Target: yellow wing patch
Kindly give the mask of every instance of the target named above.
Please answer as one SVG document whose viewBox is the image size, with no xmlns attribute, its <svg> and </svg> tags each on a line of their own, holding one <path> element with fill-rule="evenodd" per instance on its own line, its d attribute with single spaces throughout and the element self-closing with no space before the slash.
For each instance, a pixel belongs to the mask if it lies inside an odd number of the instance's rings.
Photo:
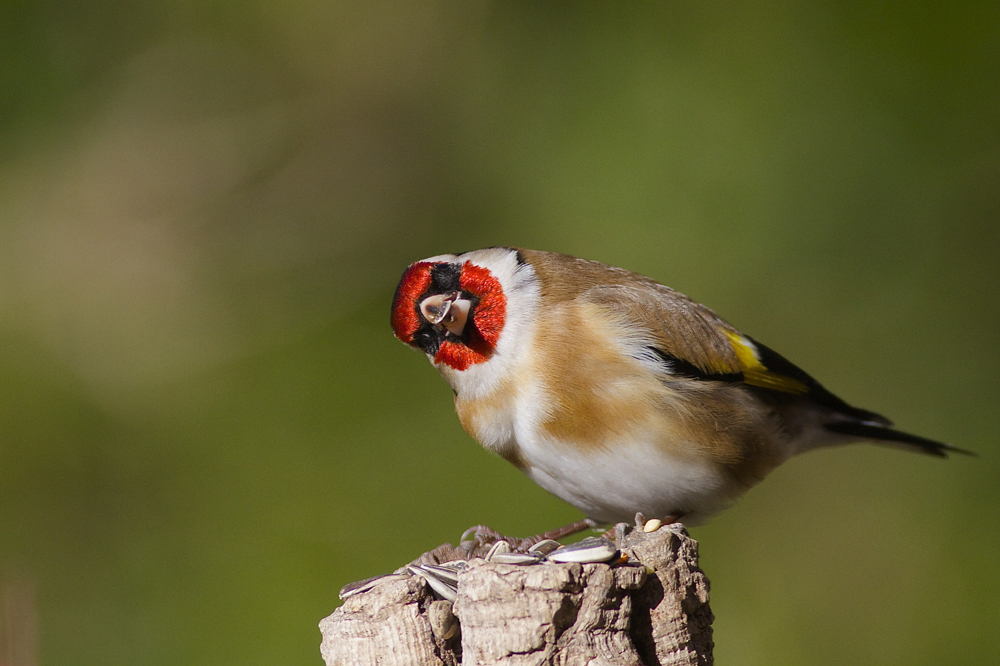
<svg viewBox="0 0 1000 666">
<path fill-rule="evenodd" d="M 803 382 L 771 371 L 762 364 L 758 358 L 754 346 L 739 334 L 731 331 L 724 331 L 732 346 L 742 370 L 744 378 L 744 383 L 754 386 L 794 394 L 805 394 L 810 390 Z"/>
</svg>

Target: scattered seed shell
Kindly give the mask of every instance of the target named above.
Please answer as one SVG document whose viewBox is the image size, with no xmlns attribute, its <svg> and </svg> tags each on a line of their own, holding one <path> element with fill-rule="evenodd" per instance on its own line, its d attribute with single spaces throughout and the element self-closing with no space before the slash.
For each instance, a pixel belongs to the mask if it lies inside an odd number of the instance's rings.
<svg viewBox="0 0 1000 666">
<path fill-rule="evenodd" d="M 493 544 L 484 559 L 487 561 L 494 561 L 495 555 L 502 553 L 510 553 L 512 549 L 508 542 L 501 540 Z"/>
<path fill-rule="evenodd" d="M 457 588 L 459 571 L 456 569 L 448 567 L 433 565 L 422 565 L 421 568 L 448 584 Z"/>
<path fill-rule="evenodd" d="M 559 542 L 551 539 L 545 539 L 535 544 L 528 549 L 528 553 L 539 553 L 543 555 L 546 555 L 563 546 Z"/>
<path fill-rule="evenodd" d="M 579 542 L 561 547 L 548 555 L 549 560 L 562 563 L 570 562 L 589 563 L 605 562 L 618 558 L 619 552 L 614 543 L 602 537 L 587 537 Z"/>
<path fill-rule="evenodd" d="M 540 553 L 526 553 L 500 552 L 493 555 L 491 561 L 496 563 L 522 565 L 527 565 L 536 564 L 542 561 L 545 557 Z"/>
<path fill-rule="evenodd" d="M 339 593 L 339 599 L 345 600 L 352 596 L 365 592 L 371 589 L 377 584 L 384 579 L 396 576 L 396 574 L 386 574 L 377 576 L 348 584 L 343 587 Z"/>
<path fill-rule="evenodd" d="M 437 565 L 428 565 L 431 566 L 436 566 L 448 569 L 457 572 L 464 571 L 467 567 L 469 563 L 465 560 L 454 560 L 452 561 L 444 562 Z"/>
<path fill-rule="evenodd" d="M 411 566 L 407 568 L 413 575 L 417 575 L 425 579 L 434 592 L 447 601 L 455 601 L 457 598 L 457 586 L 454 587 L 445 581 L 437 577 L 435 573 L 425 570 L 420 566 Z"/>
<path fill-rule="evenodd" d="M 648 533 L 654 532 L 658 530 L 662 524 L 662 520 L 654 518 L 647 521 L 643 526 L 643 532 Z"/>
</svg>

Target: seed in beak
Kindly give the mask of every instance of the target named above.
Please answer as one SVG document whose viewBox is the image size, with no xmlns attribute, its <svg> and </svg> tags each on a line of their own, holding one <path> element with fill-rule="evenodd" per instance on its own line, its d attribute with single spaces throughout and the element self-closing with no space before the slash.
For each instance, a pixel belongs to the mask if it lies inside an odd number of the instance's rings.
<svg viewBox="0 0 1000 666">
<path fill-rule="evenodd" d="M 468 318 L 468 314 L 471 307 L 471 302 L 461 298 L 461 292 L 457 291 L 446 294 L 439 294 L 425 298 L 420 304 L 420 312 L 428 322 L 434 325 L 440 325 L 450 332 L 457 336 L 461 336 L 463 332 Z"/>
<path fill-rule="evenodd" d="M 460 294 L 459 292 L 454 292 L 450 294 L 441 294 L 429 297 L 423 300 L 420 305 L 421 312 L 426 320 L 431 324 L 436 325 L 442 322 L 448 315 L 453 303 Z"/>
</svg>

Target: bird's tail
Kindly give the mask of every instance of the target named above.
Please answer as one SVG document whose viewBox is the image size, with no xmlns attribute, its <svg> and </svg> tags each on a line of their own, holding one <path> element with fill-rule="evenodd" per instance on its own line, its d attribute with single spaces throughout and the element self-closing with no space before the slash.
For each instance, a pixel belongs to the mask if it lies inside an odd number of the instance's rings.
<svg viewBox="0 0 1000 666">
<path fill-rule="evenodd" d="M 939 457 L 947 458 L 949 453 L 956 453 L 973 456 L 978 455 L 973 452 L 940 442 L 896 430 L 886 425 L 869 422 L 846 420 L 832 422 L 823 424 L 823 428 L 827 431 L 877 443 L 898 447 Z"/>
</svg>

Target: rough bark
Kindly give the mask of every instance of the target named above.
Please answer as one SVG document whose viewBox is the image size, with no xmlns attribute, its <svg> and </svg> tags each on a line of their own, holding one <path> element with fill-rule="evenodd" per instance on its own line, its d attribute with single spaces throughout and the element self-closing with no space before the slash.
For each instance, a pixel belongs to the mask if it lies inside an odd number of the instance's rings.
<svg viewBox="0 0 1000 666">
<path fill-rule="evenodd" d="M 697 544 L 678 523 L 648 534 L 636 529 L 619 539 L 619 547 L 630 556 L 626 564 L 567 564 L 505 565 L 474 558 L 459 577 L 458 596 L 454 603 L 438 599 L 422 578 L 399 573 L 378 580 L 370 590 L 353 595 L 319 625 L 323 635 L 321 651 L 327 666 L 366 664 L 422 666 L 511 664 L 517 666 L 582 664 L 644 666 L 703 666 L 712 664 L 712 616 L 708 601 L 708 580 L 698 566 Z M 445 561 L 462 552 L 446 544 L 416 560 L 427 563 Z"/>
</svg>

